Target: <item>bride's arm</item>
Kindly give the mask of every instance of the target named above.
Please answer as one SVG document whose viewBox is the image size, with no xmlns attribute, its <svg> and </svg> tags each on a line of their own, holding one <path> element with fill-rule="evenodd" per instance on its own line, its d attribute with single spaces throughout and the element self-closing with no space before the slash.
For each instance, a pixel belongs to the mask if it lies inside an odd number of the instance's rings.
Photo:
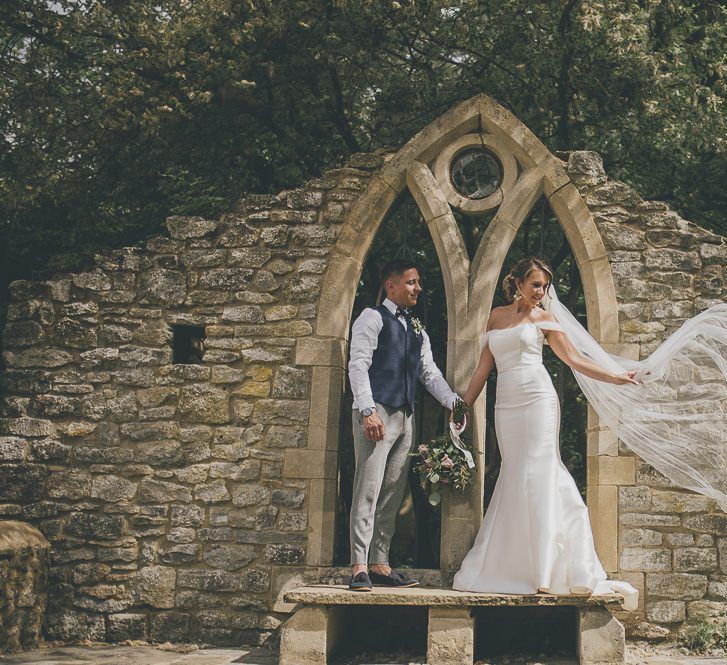
<svg viewBox="0 0 727 665">
<path fill-rule="evenodd" d="M 594 379 L 615 384 L 622 384 L 631 383 L 636 385 L 640 383 L 633 378 L 635 372 L 628 372 L 621 374 L 614 374 L 604 369 L 581 354 L 572 344 L 565 333 L 554 330 L 547 330 L 547 340 L 552 350 L 561 360 L 574 370 Z"/>
<path fill-rule="evenodd" d="M 494 367 L 495 363 L 494 357 L 491 352 L 488 345 L 485 345 L 481 353 L 478 365 L 474 372 L 462 400 L 468 405 L 471 406 L 483 390 L 485 384 L 490 373 Z"/>
</svg>

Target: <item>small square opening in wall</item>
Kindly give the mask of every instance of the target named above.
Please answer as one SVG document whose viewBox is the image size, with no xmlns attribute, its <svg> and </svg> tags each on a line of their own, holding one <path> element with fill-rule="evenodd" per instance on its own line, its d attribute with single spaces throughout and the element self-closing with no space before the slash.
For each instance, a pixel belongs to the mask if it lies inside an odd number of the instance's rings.
<svg viewBox="0 0 727 665">
<path fill-rule="evenodd" d="M 172 325 L 172 362 L 175 364 L 201 364 L 204 353 L 205 330 L 204 326 L 183 325 Z"/>
</svg>

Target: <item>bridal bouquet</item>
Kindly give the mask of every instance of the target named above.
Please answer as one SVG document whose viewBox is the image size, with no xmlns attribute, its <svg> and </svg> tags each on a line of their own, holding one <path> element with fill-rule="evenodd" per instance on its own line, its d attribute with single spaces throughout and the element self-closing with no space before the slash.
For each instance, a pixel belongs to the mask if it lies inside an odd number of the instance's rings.
<svg viewBox="0 0 727 665">
<path fill-rule="evenodd" d="M 433 439 L 428 443 L 419 445 L 416 452 L 410 454 L 418 459 L 414 466 L 414 470 L 419 474 L 422 487 L 428 493 L 429 503 L 433 506 L 439 505 L 441 498 L 440 490 L 442 485 L 448 485 L 462 491 L 471 481 L 474 464 L 472 453 L 461 440 L 456 427 L 450 426 L 450 432 Z M 468 409 L 464 402 L 458 399 L 453 410 L 455 423 L 463 423 Z"/>
</svg>

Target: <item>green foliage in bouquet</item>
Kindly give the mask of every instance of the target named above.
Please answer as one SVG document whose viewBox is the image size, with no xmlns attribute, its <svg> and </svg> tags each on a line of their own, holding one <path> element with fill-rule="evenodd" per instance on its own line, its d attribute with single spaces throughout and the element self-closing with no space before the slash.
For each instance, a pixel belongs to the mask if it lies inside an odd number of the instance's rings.
<svg viewBox="0 0 727 665">
<path fill-rule="evenodd" d="M 413 469 L 420 475 L 421 485 L 429 497 L 429 503 L 433 506 L 439 505 L 441 498 L 441 486 L 446 484 L 461 491 L 471 482 L 472 472 L 468 465 L 464 454 L 453 444 L 449 435 L 445 434 L 433 439 L 428 443 L 419 445 L 417 451 L 410 454 L 418 459 Z"/>
</svg>

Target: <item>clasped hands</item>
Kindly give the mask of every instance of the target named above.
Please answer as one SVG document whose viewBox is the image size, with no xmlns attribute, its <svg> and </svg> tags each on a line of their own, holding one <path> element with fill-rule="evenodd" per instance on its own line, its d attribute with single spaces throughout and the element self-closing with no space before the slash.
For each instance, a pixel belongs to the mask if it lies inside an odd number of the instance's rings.
<svg viewBox="0 0 727 665">
<path fill-rule="evenodd" d="M 384 439 L 385 432 L 384 423 L 375 410 L 370 415 L 363 418 L 363 424 L 366 437 L 369 441 L 378 442 Z M 455 427 L 458 433 L 464 432 L 467 424 L 467 418 L 465 414 L 462 423 L 455 423 Z M 454 414 L 450 410 L 449 422 L 454 422 Z"/>
</svg>

